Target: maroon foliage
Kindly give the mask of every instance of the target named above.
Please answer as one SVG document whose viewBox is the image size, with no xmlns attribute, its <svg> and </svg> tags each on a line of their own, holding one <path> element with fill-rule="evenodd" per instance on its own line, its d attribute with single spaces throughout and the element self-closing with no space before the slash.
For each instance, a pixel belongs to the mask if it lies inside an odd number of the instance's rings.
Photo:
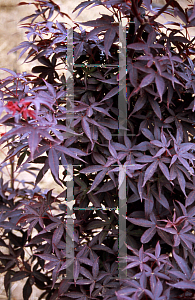
<svg viewBox="0 0 195 300">
<path fill-rule="evenodd" d="M 0 143 L 9 149 L 6 159 L 1 166 L 1 171 L 15 159 L 17 170 L 31 172 L 36 169 L 35 182 L 29 184 L 23 180 L 23 188 L 18 188 L 14 176 L 8 181 L 0 179 L 0 225 L 2 229 L 0 239 L 0 271 L 4 276 L 5 288 L 8 294 L 9 283 L 27 278 L 23 290 L 24 300 L 30 299 L 33 284 L 43 291 L 41 299 L 64 299 L 144 300 L 193 299 L 195 287 L 194 279 L 195 256 L 194 252 L 195 238 L 195 224 L 194 135 L 195 105 L 194 40 L 188 35 L 188 29 L 195 26 L 195 4 L 189 4 L 184 10 L 176 0 L 166 1 L 165 6 L 153 8 L 152 1 L 103 0 L 93 0 L 81 2 L 75 9 L 79 14 L 86 8 L 102 5 L 108 10 L 109 15 L 103 14 L 98 19 L 80 23 L 74 22 L 74 70 L 73 74 L 74 98 L 70 97 L 67 86 L 70 82 L 65 71 L 67 67 L 67 27 L 70 18 L 51 0 L 34 0 L 35 13 L 22 19 L 28 40 L 11 51 L 21 50 L 21 55 L 26 55 L 25 61 L 38 61 L 39 65 L 32 69 L 33 74 L 17 74 L 11 70 L 3 69 L 10 74 L 0 81 L 1 109 L 4 113 L 0 123 L 12 128 L 1 137 Z M 121 108 L 118 102 L 118 93 L 121 88 L 119 80 L 119 21 L 126 19 L 126 65 L 120 74 L 126 74 L 127 125 L 122 136 L 118 134 L 118 116 Z M 127 257 L 123 258 L 127 263 L 126 269 L 127 277 L 122 279 L 118 277 L 118 225 L 120 214 L 116 209 L 119 205 L 119 190 L 126 178 L 127 199 L 126 234 Z M 68 195 L 66 177 L 70 165 L 74 165 L 74 233 L 73 237 L 66 221 Z M 65 190 L 55 197 L 51 190 L 45 194 L 38 186 L 49 169 L 55 182 Z M 176 27 L 168 29 L 156 20 L 160 14 L 170 14 L 178 19 L 170 24 Z M 74 242 L 74 258 L 66 251 L 68 238 Z M 66 278 L 66 270 L 73 265 L 73 279 Z M 56 20 L 58 14 L 69 20 L 63 23 Z M 83 25 L 92 27 L 91 31 L 83 29 Z M 29 4 L 21 1 L 20 6 Z"/>
</svg>

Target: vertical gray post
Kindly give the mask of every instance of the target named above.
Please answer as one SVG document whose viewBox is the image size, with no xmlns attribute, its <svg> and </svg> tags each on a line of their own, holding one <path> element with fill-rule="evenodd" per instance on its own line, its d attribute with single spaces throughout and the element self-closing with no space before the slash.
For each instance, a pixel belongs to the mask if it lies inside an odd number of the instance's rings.
<svg viewBox="0 0 195 300">
<path fill-rule="evenodd" d="M 118 254 L 119 270 L 119 278 L 122 279 L 126 278 L 127 274 L 127 270 L 122 271 L 122 269 L 126 267 L 127 266 L 127 262 L 123 262 L 122 261 L 121 257 L 123 257 L 123 261 L 126 256 L 127 258 L 127 249 L 125 244 L 126 242 L 126 218 L 127 208 L 126 188 L 126 168 L 124 165 L 120 165 L 122 166 L 119 166 L 119 180 L 120 184 L 119 189 L 119 248 Z"/>
<path fill-rule="evenodd" d="M 67 50 L 66 65 L 67 69 L 66 76 L 66 110 L 74 110 L 74 88 L 73 69 L 73 28 L 71 27 L 72 28 L 67 28 Z M 66 125 L 69 128 L 73 130 L 73 126 L 72 123 L 74 119 L 74 112 L 71 112 L 67 114 Z M 71 135 L 70 132 L 69 135 Z"/>
<path fill-rule="evenodd" d="M 67 48 L 66 65 L 67 69 L 66 76 L 66 111 L 71 110 L 73 112 L 67 113 L 66 126 L 73 130 L 74 111 L 74 89 L 73 66 L 73 29 L 72 27 L 67 29 Z M 73 166 L 68 164 L 67 169 L 68 180 L 66 184 L 67 186 L 67 204 L 66 227 L 66 254 L 67 262 L 74 259 L 74 220 L 72 216 L 73 212 L 74 197 L 73 192 Z M 69 265 L 66 270 L 66 279 L 73 279 L 73 264 Z M 71 136 L 70 132 L 68 136 Z"/>
<path fill-rule="evenodd" d="M 126 130 L 122 130 L 122 126 L 126 128 L 127 128 L 127 109 L 126 90 L 126 26 L 123 26 L 121 21 L 119 24 L 119 91 L 118 100 L 119 120 L 119 134 L 120 136 L 124 136 L 126 134 Z"/>
<path fill-rule="evenodd" d="M 68 180 L 66 184 L 67 186 L 67 206 L 66 225 L 66 254 L 67 264 L 69 260 L 75 261 L 74 260 L 74 220 L 72 216 L 73 212 L 74 197 L 73 192 L 74 185 L 73 180 L 73 166 L 68 164 L 67 169 Z M 73 279 L 73 263 L 69 266 L 67 267 L 66 272 L 66 278 L 69 279 Z"/>
<path fill-rule="evenodd" d="M 119 120 L 119 136 L 123 136 L 127 134 L 126 130 L 122 129 L 122 127 L 127 128 L 127 111 L 126 88 L 126 26 L 123 26 L 121 21 L 119 24 L 119 94 L 118 98 Z M 126 219 L 122 216 L 126 216 L 127 210 L 126 187 L 126 170 L 125 166 L 119 166 L 119 177 L 120 181 L 119 194 L 119 250 L 118 254 L 119 268 L 119 279 L 125 278 L 127 274 L 127 270 L 123 271 L 122 270 L 127 264 L 127 262 L 122 262 L 121 257 L 127 257 L 127 249 L 125 245 L 126 241 Z"/>
</svg>

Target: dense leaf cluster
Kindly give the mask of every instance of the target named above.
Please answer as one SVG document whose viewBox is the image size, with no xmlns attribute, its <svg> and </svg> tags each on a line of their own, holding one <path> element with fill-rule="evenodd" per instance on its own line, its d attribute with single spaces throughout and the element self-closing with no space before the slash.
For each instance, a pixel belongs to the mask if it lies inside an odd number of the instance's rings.
<svg viewBox="0 0 195 300">
<path fill-rule="evenodd" d="M 66 78 L 67 60 L 67 33 L 68 23 L 58 22 L 56 16 L 61 15 L 69 21 L 69 16 L 61 12 L 59 6 L 51 0 L 34 0 L 35 12 L 22 20 L 28 39 L 11 51 L 22 50 L 21 55 L 26 54 L 26 61 L 39 61 L 31 71 L 39 76 L 24 73 L 19 74 L 7 69 L 9 76 L 1 80 L 0 87 L 2 119 L 0 123 L 12 128 L 2 136 L 0 142 L 9 149 L 7 157 L 1 165 L 1 171 L 15 158 L 17 170 L 38 170 L 32 189 L 24 182 L 24 188 L 16 188 L 14 176 L 10 181 L 0 180 L 0 219 L 1 233 L 0 270 L 4 275 L 6 292 L 11 282 L 27 278 L 23 291 L 24 299 L 29 299 L 34 285 L 43 291 L 39 299 L 76 299 L 133 300 L 150 299 L 154 300 L 193 299 L 195 284 L 194 270 L 195 266 L 195 223 L 194 134 L 195 101 L 194 40 L 188 35 L 188 29 L 195 26 L 195 4 L 190 4 L 184 10 L 176 0 L 167 0 L 163 7 L 153 7 L 151 0 L 104 0 L 83 1 L 74 9 L 80 13 L 86 8 L 103 6 L 109 11 L 97 19 L 81 23 L 74 22 L 74 63 L 79 65 L 73 67 L 74 99 L 70 98 L 67 88 L 70 79 Z M 126 20 L 126 56 L 127 64 L 121 72 L 126 72 L 126 87 L 128 114 L 127 125 L 123 136 L 118 135 L 118 118 L 120 107 L 118 103 L 119 79 L 119 21 Z M 127 276 L 123 279 L 118 277 L 118 233 L 119 212 L 115 209 L 119 206 L 119 189 L 126 177 L 127 187 L 127 214 L 126 219 L 128 256 L 123 259 L 127 262 Z M 74 233 L 73 237 L 66 224 L 67 204 L 66 176 L 69 165 L 74 165 Z M 65 189 L 60 195 L 52 195 L 52 189 L 45 195 L 38 187 L 39 183 L 50 169 L 55 182 Z M 178 18 L 169 24 L 169 28 L 158 22 L 157 17 L 163 14 L 170 14 Z M 69 259 L 66 249 L 67 236 L 74 240 L 75 254 L 74 259 Z M 66 278 L 66 270 L 72 263 L 74 267 L 73 279 Z M 83 26 L 93 27 L 87 31 Z M 21 1 L 20 6 L 29 4 Z"/>
</svg>

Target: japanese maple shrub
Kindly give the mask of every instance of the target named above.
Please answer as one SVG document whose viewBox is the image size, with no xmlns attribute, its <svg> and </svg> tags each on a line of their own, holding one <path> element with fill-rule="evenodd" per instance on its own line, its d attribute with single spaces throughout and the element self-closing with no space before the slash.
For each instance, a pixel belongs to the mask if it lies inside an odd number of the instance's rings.
<svg viewBox="0 0 195 300">
<path fill-rule="evenodd" d="M 80 3 L 75 9 L 79 14 L 86 8 L 104 6 L 108 12 L 97 19 L 81 23 L 73 22 L 74 65 L 73 72 L 74 98 L 69 97 L 67 71 L 67 33 L 71 19 L 51 0 L 33 0 L 31 4 L 21 1 L 20 5 L 34 4 L 36 11 L 22 20 L 28 38 L 12 51 L 21 50 L 21 55 L 26 54 L 26 61 L 40 62 L 32 70 L 32 74 L 19 74 L 7 69 L 9 76 L 1 80 L 0 88 L 2 117 L 0 123 L 12 128 L 1 137 L 0 143 L 9 149 L 6 160 L 1 164 L 1 171 L 14 160 L 11 182 L 2 177 L 0 183 L 0 235 L 0 270 L 4 277 L 5 290 L 9 293 L 9 283 L 26 278 L 23 290 L 24 300 L 29 299 L 33 285 L 43 291 L 39 299 L 72 299 L 137 300 L 194 299 L 195 281 L 195 210 L 194 143 L 195 101 L 194 40 L 189 33 L 189 29 L 195 27 L 195 4 L 189 3 L 185 9 L 175 0 L 167 0 L 163 7 L 154 6 L 151 0 L 91 0 Z M 118 135 L 118 116 L 120 108 L 118 104 L 119 68 L 119 26 L 123 19 L 126 26 L 126 64 L 124 68 L 126 75 L 127 127 L 123 135 Z M 127 274 L 125 278 L 118 277 L 118 225 L 120 214 L 116 209 L 119 205 L 119 189 L 125 177 L 126 183 L 127 207 L 126 225 L 127 257 L 123 257 Z M 67 205 L 67 171 L 71 164 L 74 170 L 74 236 L 66 225 Z M 38 186 L 49 169 L 55 182 L 65 190 L 58 196 L 50 190 L 45 194 Z M 23 181 L 23 185 L 18 185 L 14 175 L 17 170 L 31 171 L 38 170 L 34 184 Z M 68 236 L 74 240 L 74 258 L 70 260 L 66 251 Z M 158 20 L 163 13 L 176 18 L 166 26 Z M 73 263 L 73 277 L 68 279 L 66 271 Z M 57 21 L 58 15 L 65 18 L 66 22 Z"/>
</svg>

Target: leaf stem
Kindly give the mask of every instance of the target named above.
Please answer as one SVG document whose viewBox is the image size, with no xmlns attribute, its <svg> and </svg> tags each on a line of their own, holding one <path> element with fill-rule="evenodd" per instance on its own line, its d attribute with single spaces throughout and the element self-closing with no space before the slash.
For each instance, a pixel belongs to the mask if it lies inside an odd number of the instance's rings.
<svg viewBox="0 0 195 300">
<path fill-rule="evenodd" d="M 137 9 L 137 7 L 135 1 L 136 0 L 132 0 L 132 10 L 136 18 L 138 19 L 141 24 L 144 24 L 145 23 L 143 18 L 141 18 L 140 14 Z"/>
</svg>

